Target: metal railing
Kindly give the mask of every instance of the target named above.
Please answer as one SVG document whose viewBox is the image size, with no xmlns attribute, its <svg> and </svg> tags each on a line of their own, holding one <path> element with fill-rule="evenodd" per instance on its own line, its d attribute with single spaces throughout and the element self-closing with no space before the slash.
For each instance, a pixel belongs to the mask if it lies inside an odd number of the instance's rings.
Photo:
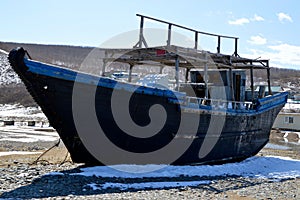
<svg viewBox="0 0 300 200">
<path fill-rule="evenodd" d="M 143 31 L 144 25 L 144 19 L 147 19 L 155 21 L 169 25 L 168 26 L 168 31 L 167 46 L 170 46 L 171 44 L 172 27 L 175 27 L 194 32 L 194 49 L 198 49 L 199 34 L 206 35 L 214 37 L 217 37 L 217 53 L 221 53 L 221 40 L 222 38 L 233 39 L 234 41 L 234 51 L 233 56 L 238 56 L 237 48 L 238 44 L 238 37 L 229 36 L 214 34 L 206 32 L 200 31 L 190 28 L 176 24 L 162 20 L 147 16 L 142 15 L 140 14 L 136 14 L 140 19 L 140 27 L 139 40 L 135 46 L 134 45 L 135 49 L 137 47 L 142 48 L 143 44 L 147 49 L 148 45 L 144 37 Z"/>
<path fill-rule="evenodd" d="M 201 106 L 209 106 L 213 108 L 220 109 L 224 109 L 245 110 L 249 110 L 253 109 L 253 104 L 254 103 L 250 102 L 232 101 L 219 99 L 212 99 L 193 97 L 186 97 L 186 99 L 183 103 L 187 106 L 192 106 L 192 104 L 200 105 Z"/>
</svg>

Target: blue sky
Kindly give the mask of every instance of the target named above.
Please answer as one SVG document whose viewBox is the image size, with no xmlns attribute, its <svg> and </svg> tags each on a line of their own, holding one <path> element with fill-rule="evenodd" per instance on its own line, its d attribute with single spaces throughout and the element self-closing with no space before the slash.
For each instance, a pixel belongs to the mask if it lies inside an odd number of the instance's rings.
<svg viewBox="0 0 300 200">
<path fill-rule="evenodd" d="M 271 60 L 271 66 L 279 67 L 300 69 L 300 2 L 296 0 L 253 0 L 249 1 L 235 0 L 215 0 L 205 1 L 199 0 L 181 1 L 177 0 L 169 1 L 153 0 L 143 1 L 132 0 L 122 1 L 113 0 L 105 1 L 98 0 L 72 1 L 54 0 L 50 1 L 30 0 L 22 1 L 0 0 L 2 25 L 0 32 L 0 41 L 6 41 L 49 44 L 61 44 L 87 46 L 98 46 L 112 37 L 121 33 L 134 30 L 139 27 L 139 18 L 134 14 L 138 13 L 169 21 L 203 31 L 226 35 L 231 35 L 239 37 L 239 55 L 255 58 L 261 57 Z M 205 45 L 205 41 L 200 39 L 200 44 L 212 51 L 216 49 L 214 43 Z M 230 49 L 232 45 L 224 41 L 224 49 Z M 145 26 L 157 26 L 147 22 Z"/>
</svg>

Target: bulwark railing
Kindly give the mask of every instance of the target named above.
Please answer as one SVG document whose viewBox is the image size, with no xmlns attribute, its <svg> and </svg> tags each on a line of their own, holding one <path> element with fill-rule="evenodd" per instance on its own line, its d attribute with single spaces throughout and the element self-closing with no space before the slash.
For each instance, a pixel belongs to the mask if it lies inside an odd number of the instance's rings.
<svg viewBox="0 0 300 200">
<path fill-rule="evenodd" d="M 135 14 L 140 18 L 140 27 L 139 40 L 135 46 L 133 47 L 136 48 L 142 48 L 144 43 L 144 47 L 148 48 L 148 45 L 144 37 L 144 36 L 143 32 L 145 19 L 147 19 L 151 20 L 165 24 L 167 24 L 168 28 L 168 33 L 167 44 L 168 48 L 171 44 L 172 32 L 172 27 L 175 27 L 190 31 L 194 33 L 194 49 L 198 49 L 199 35 L 206 35 L 214 37 L 217 37 L 217 53 L 221 54 L 221 39 L 230 39 L 234 40 L 234 51 L 233 56 L 238 56 L 238 51 L 237 53 L 238 45 L 238 37 L 229 36 L 214 34 L 206 32 L 200 31 L 187 27 L 169 22 L 151 17 L 139 14 Z"/>
<path fill-rule="evenodd" d="M 250 102 L 232 101 L 219 99 L 212 99 L 193 97 L 186 97 L 186 101 L 183 102 L 183 104 L 189 107 L 193 107 L 193 105 L 202 106 L 209 106 L 213 108 L 219 109 L 223 109 L 228 110 L 226 109 L 243 110 L 252 110 L 253 108 L 253 104 L 254 103 Z"/>
</svg>

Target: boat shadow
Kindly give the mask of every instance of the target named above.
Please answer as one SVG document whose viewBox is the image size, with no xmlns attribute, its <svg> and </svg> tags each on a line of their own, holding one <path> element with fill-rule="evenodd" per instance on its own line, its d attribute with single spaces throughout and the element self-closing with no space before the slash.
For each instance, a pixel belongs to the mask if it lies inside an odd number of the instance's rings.
<svg viewBox="0 0 300 200">
<path fill-rule="evenodd" d="M 62 197 L 69 197 L 84 196 L 106 194 L 115 193 L 132 192 L 156 190 L 178 189 L 179 191 L 183 191 L 187 189 L 187 187 L 178 187 L 150 188 L 146 188 L 138 189 L 130 188 L 126 189 L 112 188 L 101 189 L 98 186 L 105 183 L 105 181 L 112 183 L 132 183 L 133 180 L 135 183 L 143 183 L 146 181 L 143 179 L 128 180 L 127 178 L 121 180 L 117 178 L 103 179 L 98 177 L 97 182 L 94 177 L 71 176 L 66 176 L 56 175 L 51 177 L 49 176 L 45 176 L 35 179 L 28 185 L 20 187 L 8 192 L 4 192 L 0 197 L 1 198 L 11 198 L 32 199 L 39 198 Z M 200 192 L 204 190 L 208 192 L 216 193 L 220 193 L 241 188 L 245 188 L 256 185 L 262 183 L 254 183 L 249 181 L 243 180 L 238 180 L 238 185 L 229 186 L 225 188 L 220 189 L 216 187 L 211 184 L 201 184 L 197 186 L 187 186 L 193 188 L 198 188 Z M 216 181 L 232 179 L 233 180 L 239 178 L 238 177 L 230 177 L 209 177 L 205 178 L 201 177 L 189 177 L 194 181 L 202 181 L 207 179 Z M 160 182 L 172 181 L 174 182 L 179 181 L 172 178 L 172 180 L 166 178 L 159 178 Z M 147 178 L 147 181 L 158 181 L 155 179 Z M 181 178 L 180 182 L 181 181 L 188 181 L 187 179 Z M 100 189 L 92 189 L 94 186 Z M 93 187 L 88 185 L 93 184 Z M 70 179 L 72 180 L 70 183 Z"/>
<path fill-rule="evenodd" d="M 253 178 L 246 178 L 242 176 L 233 175 L 209 176 L 189 176 L 181 175 L 177 177 L 160 177 L 134 178 L 112 177 L 86 176 L 75 174 L 81 172 L 82 166 L 73 169 L 56 172 L 41 176 L 32 180 L 28 185 L 22 186 L 7 192 L 3 192 L 0 196 L 0 198 L 12 198 L 29 199 L 40 198 L 63 197 L 71 197 L 83 196 L 107 194 L 114 193 L 133 192 L 159 190 L 176 189 L 179 191 L 183 191 L 189 188 L 197 189 L 200 193 L 205 191 L 207 193 L 221 193 L 250 187 L 275 181 L 285 181 L 291 178 L 281 179 L 277 179 L 267 178 L 263 179 Z M 142 187 L 115 187 L 114 184 L 119 185 L 141 185 L 147 183 L 163 183 L 174 183 L 173 186 L 160 188 Z M 197 182 L 200 184 L 183 186 L 175 186 L 179 182 Z M 110 186 L 104 187 L 108 182 Z M 287 164 L 292 161 L 286 160 Z M 275 162 L 278 158 L 274 158 Z M 256 177 L 254 173 L 252 177 Z"/>
</svg>

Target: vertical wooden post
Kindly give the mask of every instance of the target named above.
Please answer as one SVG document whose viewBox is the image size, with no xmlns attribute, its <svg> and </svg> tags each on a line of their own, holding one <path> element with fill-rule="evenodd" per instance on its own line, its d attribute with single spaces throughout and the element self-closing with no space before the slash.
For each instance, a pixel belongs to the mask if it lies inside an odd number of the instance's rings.
<svg viewBox="0 0 300 200">
<path fill-rule="evenodd" d="M 250 85 L 251 89 L 251 93 L 252 103 L 254 100 L 254 87 L 253 72 L 253 67 L 251 66 L 250 70 L 250 74 L 251 86 Z M 252 63 L 251 61 L 250 65 L 252 65 Z"/>
<path fill-rule="evenodd" d="M 145 17 L 141 16 L 140 27 L 139 43 L 139 45 L 138 45 L 140 49 L 142 47 L 143 37 L 144 39 L 143 34 L 143 32 L 144 18 Z"/>
<path fill-rule="evenodd" d="M 186 84 L 188 82 L 188 78 L 190 70 L 190 68 L 186 68 L 185 81 Z"/>
<path fill-rule="evenodd" d="M 229 76 L 230 84 L 229 82 L 230 86 L 230 90 L 231 100 L 234 101 L 235 101 L 235 98 L 233 84 L 233 75 L 232 68 L 229 68 Z"/>
<path fill-rule="evenodd" d="M 198 47 L 198 32 L 195 32 L 195 44 L 194 48 L 197 49 Z"/>
<path fill-rule="evenodd" d="M 221 38 L 222 37 L 218 36 L 218 40 L 217 53 L 220 53 L 220 48 L 221 42 Z"/>
<path fill-rule="evenodd" d="M 267 61 L 267 75 L 268 89 L 268 95 L 272 95 L 273 94 L 271 89 L 270 76 L 270 72 L 269 61 Z"/>
<path fill-rule="evenodd" d="M 164 67 L 162 66 L 160 66 L 160 72 L 158 73 L 162 74 L 163 70 Z"/>
<path fill-rule="evenodd" d="M 132 80 L 132 69 L 134 65 L 130 63 L 129 70 L 128 82 L 131 82 Z"/>
<path fill-rule="evenodd" d="M 238 46 L 238 38 L 235 38 L 235 50 L 234 54 L 237 58 L 238 54 L 237 52 Z"/>
<path fill-rule="evenodd" d="M 104 76 L 105 74 L 106 65 L 106 61 L 103 61 L 102 71 L 101 76 Z"/>
<path fill-rule="evenodd" d="M 205 59 L 204 74 L 205 89 L 205 99 L 208 99 L 208 73 L 207 58 L 207 53 L 205 53 Z"/>
<path fill-rule="evenodd" d="M 175 65 L 175 74 L 176 86 L 176 90 L 179 91 L 179 56 L 176 56 Z"/>
<path fill-rule="evenodd" d="M 167 46 L 170 47 L 171 41 L 171 32 L 172 24 L 169 24 L 168 29 L 168 33 Z"/>
<path fill-rule="evenodd" d="M 104 55 L 105 53 L 105 55 L 103 59 L 103 63 L 102 68 L 101 76 L 104 76 L 105 75 L 105 71 L 107 63 L 108 62 L 104 59 L 106 59 L 108 55 L 106 54 L 108 54 L 106 50 L 105 51 Z"/>
</svg>

